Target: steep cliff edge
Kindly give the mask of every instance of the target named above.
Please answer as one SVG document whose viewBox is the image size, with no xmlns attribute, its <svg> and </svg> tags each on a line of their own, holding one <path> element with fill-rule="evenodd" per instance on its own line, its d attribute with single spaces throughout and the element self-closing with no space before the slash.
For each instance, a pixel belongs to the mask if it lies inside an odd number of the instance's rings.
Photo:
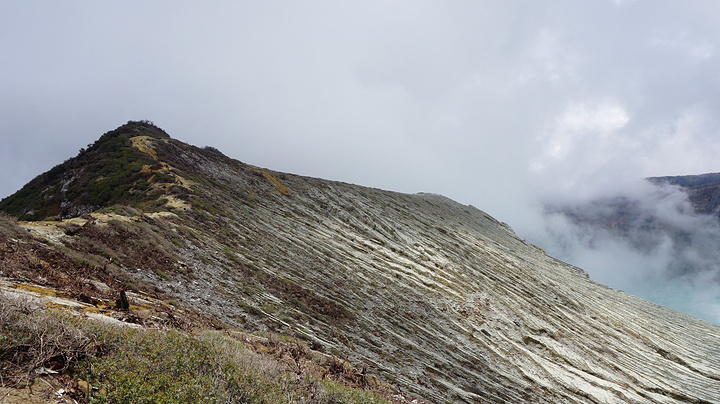
<svg viewBox="0 0 720 404">
<path fill-rule="evenodd" d="M 696 212 L 700 214 L 711 214 L 720 217 L 720 173 L 707 173 L 709 174 L 678 176 L 656 177 L 647 178 L 649 181 L 656 184 L 667 184 L 679 186 L 686 192 Z"/>
</svg>

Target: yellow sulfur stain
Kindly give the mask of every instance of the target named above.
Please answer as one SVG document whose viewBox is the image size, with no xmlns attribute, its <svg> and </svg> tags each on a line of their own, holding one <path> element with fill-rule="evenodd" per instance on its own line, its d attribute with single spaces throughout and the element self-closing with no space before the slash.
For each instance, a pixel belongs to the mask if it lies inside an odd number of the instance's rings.
<svg viewBox="0 0 720 404">
<path fill-rule="evenodd" d="M 24 283 L 19 283 L 12 286 L 14 289 L 18 289 L 34 293 L 38 295 L 43 296 L 57 297 L 58 293 L 54 290 L 35 285 Z"/>
<path fill-rule="evenodd" d="M 278 192 L 279 192 L 284 195 L 288 195 L 288 189 L 267 171 L 265 170 L 260 170 L 261 173 L 271 182 L 277 187 Z"/>
<path fill-rule="evenodd" d="M 132 146 L 145 153 L 151 156 L 154 160 L 158 160 L 157 154 L 153 147 L 153 142 L 154 138 L 147 136 L 137 136 L 130 139 Z"/>
<path fill-rule="evenodd" d="M 172 186 L 178 186 L 190 190 L 195 184 L 194 182 L 182 177 L 173 171 L 173 166 L 165 162 L 159 160 L 156 152 L 154 148 L 154 143 L 158 141 L 168 141 L 164 139 L 158 139 L 147 136 L 137 136 L 130 139 L 132 146 L 149 155 L 160 164 L 159 168 L 153 169 L 151 165 L 144 165 L 140 172 L 143 173 L 160 173 L 170 175 L 175 179 L 175 183 L 171 184 L 161 184 L 153 183 L 154 188 L 160 188 L 166 191 Z M 172 196 L 166 196 L 168 206 L 181 209 L 189 209 L 191 206 L 187 203 Z M 150 179 L 150 183 L 154 179 L 154 175 Z"/>
<path fill-rule="evenodd" d="M 187 202 L 170 195 L 169 195 L 164 198 L 167 200 L 166 205 L 167 206 L 178 209 L 190 209 L 191 205 L 187 203 Z M 157 212 L 158 214 L 163 212 Z M 171 212 L 167 212 L 165 213 L 169 213 Z"/>
</svg>

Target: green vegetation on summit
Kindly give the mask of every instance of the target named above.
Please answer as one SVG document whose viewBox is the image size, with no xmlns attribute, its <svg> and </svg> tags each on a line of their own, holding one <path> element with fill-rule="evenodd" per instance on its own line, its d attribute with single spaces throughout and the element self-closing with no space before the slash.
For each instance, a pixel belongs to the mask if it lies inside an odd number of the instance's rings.
<svg viewBox="0 0 720 404">
<path fill-rule="evenodd" d="M 114 204 L 123 204 L 142 208 L 153 203 L 160 191 L 151 188 L 151 182 L 173 182 L 173 177 L 157 175 L 150 170 L 143 170 L 143 167 L 158 168 L 158 164 L 151 156 L 132 146 L 131 137 L 146 136 L 169 139 L 168 135 L 152 123 L 145 121 L 136 122 L 132 121 L 114 130 L 106 133 L 98 140 L 85 149 L 81 149 L 77 156 L 67 160 L 35 178 L 14 194 L 0 201 L 0 210 L 5 212 L 22 220 L 42 220 L 48 218 L 64 218 L 75 217 Z"/>
</svg>

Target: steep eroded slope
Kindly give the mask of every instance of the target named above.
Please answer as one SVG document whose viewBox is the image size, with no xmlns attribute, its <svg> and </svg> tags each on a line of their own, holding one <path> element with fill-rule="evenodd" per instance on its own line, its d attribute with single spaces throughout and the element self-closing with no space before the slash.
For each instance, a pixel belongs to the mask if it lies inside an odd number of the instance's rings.
<svg viewBox="0 0 720 404">
<path fill-rule="evenodd" d="M 147 245 L 164 253 L 161 261 L 130 261 L 120 245 L 92 243 L 94 225 L 77 227 L 72 235 L 59 235 L 59 242 L 71 250 L 83 246 L 85 253 L 100 260 L 112 255 L 114 268 L 177 299 L 197 311 L 247 330 L 271 330 L 301 337 L 314 347 L 347 357 L 353 363 L 433 402 L 715 402 L 720 400 L 720 328 L 592 282 L 582 270 L 556 260 L 519 238 L 506 226 L 477 209 L 433 194 L 408 195 L 270 171 L 234 161 L 211 148 L 199 149 L 175 140 L 138 134 L 127 137 L 128 144 L 145 155 L 172 180 L 162 187 L 147 177 L 150 192 L 128 202 L 137 209 L 164 211 L 141 222 L 160 239 Z M 116 233 L 133 221 L 117 219 L 108 226 Z"/>
</svg>

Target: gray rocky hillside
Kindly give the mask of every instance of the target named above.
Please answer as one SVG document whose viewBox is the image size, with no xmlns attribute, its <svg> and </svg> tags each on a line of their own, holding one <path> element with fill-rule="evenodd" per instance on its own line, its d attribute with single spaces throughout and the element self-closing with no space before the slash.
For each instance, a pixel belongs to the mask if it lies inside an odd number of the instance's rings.
<svg viewBox="0 0 720 404">
<path fill-rule="evenodd" d="M 404 194 L 276 172 L 241 163 L 210 148 L 197 148 L 156 133 L 150 124 L 132 123 L 118 129 L 100 143 L 123 149 L 117 155 L 129 163 L 116 166 L 134 181 L 122 192 L 108 197 L 96 190 L 105 178 L 118 179 L 120 174 L 109 169 L 101 178 L 77 159 L 1 202 L 0 207 L 17 216 L 39 211 L 65 221 L 20 222 L 35 238 L 45 240 L 47 248 L 61 248 L 83 253 L 86 279 L 102 284 L 110 274 L 136 292 L 169 296 L 188 309 L 249 332 L 272 331 L 304 339 L 311 348 L 346 358 L 349 363 L 429 402 L 711 403 L 720 401 L 720 327 L 645 301 L 593 282 L 582 270 L 548 256 L 541 249 L 518 238 L 509 227 L 477 209 L 434 194 Z M 112 165 L 111 151 L 89 148 L 81 157 L 105 168 Z M 60 200 L 53 209 L 43 209 L 43 200 Z M 85 215 L 68 219 L 72 212 Z"/>
</svg>

